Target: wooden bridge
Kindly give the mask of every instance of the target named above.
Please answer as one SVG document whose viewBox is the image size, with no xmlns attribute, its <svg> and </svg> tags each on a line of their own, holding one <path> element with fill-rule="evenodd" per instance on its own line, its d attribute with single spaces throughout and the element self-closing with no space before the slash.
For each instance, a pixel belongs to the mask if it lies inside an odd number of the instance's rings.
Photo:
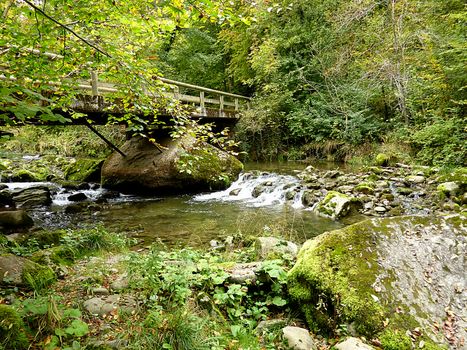
<svg viewBox="0 0 467 350">
<path fill-rule="evenodd" d="M 240 117 L 240 112 L 249 108 L 250 97 L 230 93 L 159 77 L 154 78 L 167 86 L 164 92 L 151 93 L 145 92 L 149 98 L 171 101 L 179 101 L 190 116 L 194 118 L 214 120 L 224 120 L 229 119 L 234 121 Z M 78 90 L 74 92 L 76 96 L 69 108 L 73 111 L 85 114 L 95 124 L 102 125 L 107 123 L 108 117 L 121 115 L 127 112 L 119 105 L 118 100 L 109 97 L 125 93 L 125 87 L 99 80 L 97 71 L 89 71 L 89 81 L 75 81 L 68 79 L 61 82 L 37 82 L 41 89 L 48 85 L 51 93 L 58 88 L 69 85 Z M 21 50 L 34 54 L 42 55 L 52 59 L 64 59 L 61 55 L 26 48 Z M 15 77 L 6 76 L 0 70 L 0 80 L 18 81 Z M 170 117 L 170 113 L 165 108 L 154 113 L 160 116 Z M 80 119 L 74 119 L 71 124 L 80 124 Z M 40 119 L 36 119 L 41 125 Z M 28 122 L 34 123 L 34 119 Z"/>
</svg>

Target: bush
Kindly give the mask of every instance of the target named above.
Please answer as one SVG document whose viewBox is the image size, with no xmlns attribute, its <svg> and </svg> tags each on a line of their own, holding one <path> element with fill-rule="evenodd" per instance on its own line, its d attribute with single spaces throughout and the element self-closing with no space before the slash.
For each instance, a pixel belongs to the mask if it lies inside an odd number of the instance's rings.
<svg viewBox="0 0 467 350">
<path fill-rule="evenodd" d="M 453 118 L 449 120 L 437 119 L 432 123 L 425 126 L 413 134 L 411 140 L 418 150 L 417 157 L 424 163 L 432 165 L 467 165 L 467 145 L 465 141 L 465 123 L 459 118 Z"/>
<path fill-rule="evenodd" d="M 0 304 L 0 348 L 4 347 L 6 349 L 27 349 L 29 345 L 26 335 L 24 331 L 24 325 L 22 320 L 18 313 L 14 309 L 9 306 Z"/>
</svg>

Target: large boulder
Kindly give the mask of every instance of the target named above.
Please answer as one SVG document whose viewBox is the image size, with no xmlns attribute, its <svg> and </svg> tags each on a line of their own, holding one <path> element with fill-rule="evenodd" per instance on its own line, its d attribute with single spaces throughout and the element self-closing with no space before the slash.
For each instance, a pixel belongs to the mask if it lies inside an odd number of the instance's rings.
<svg viewBox="0 0 467 350">
<path fill-rule="evenodd" d="M 10 254 L 0 256 L 0 285 L 4 285 L 25 287 L 29 287 L 37 290 L 50 284 L 55 279 L 55 275 L 50 267 L 38 264 L 28 259 Z"/>
<path fill-rule="evenodd" d="M 12 191 L 12 199 L 16 206 L 20 208 L 28 208 L 48 205 L 52 203 L 51 194 L 49 188 L 46 186 L 36 186 L 27 188 L 23 189 L 19 189 Z"/>
<path fill-rule="evenodd" d="M 391 331 L 402 334 L 420 327 L 425 337 L 423 341 L 446 341 L 445 335 L 451 344 L 460 344 L 462 338 L 466 338 L 466 320 L 462 318 L 467 308 L 465 296 L 466 277 L 465 270 L 467 219 L 458 215 L 449 217 L 406 217 L 371 219 L 337 230 L 326 233 L 306 242 L 299 253 L 297 262 L 288 274 L 288 289 L 291 296 L 300 306 L 311 329 L 334 331 L 339 325 L 350 324 L 357 333 L 372 337 L 378 334 L 386 326 L 385 333 Z M 457 331 L 444 334 L 433 333 L 433 324 L 444 325 L 447 319 L 450 323 L 449 329 Z"/>
<path fill-rule="evenodd" d="M 33 221 L 29 215 L 23 210 L 14 210 L 10 211 L 0 211 L 0 228 L 11 229 L 25 228 L 29 227 L 33 225 Z"/>
<path fill-rule="evenodd" d="M 194 192 L 207 190 L 224 189 L 236 178 L 243 167 L 240 161 L 227 153 L 187 135 L 174 140 L 170 139 L 166 140 L 164 149 L 159 148 L 143 137 L 135 137 L 129 140 L 121 147 L 121 151 L 126 155 L 125 157 L 115 152 L 103 163 L 101 183 L 104 187 L 116 189 L 125 192 L 145 192 L 149 191 L 166 192 Z"/>
</svg>

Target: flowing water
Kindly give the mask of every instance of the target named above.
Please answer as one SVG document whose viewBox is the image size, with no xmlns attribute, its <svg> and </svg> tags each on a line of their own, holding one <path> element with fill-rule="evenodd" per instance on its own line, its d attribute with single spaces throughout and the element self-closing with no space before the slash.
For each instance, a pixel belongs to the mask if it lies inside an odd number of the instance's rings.
<svg viewBox="0 0 467 350">
<path fill-rule="evenodd" d="M 71 203 L 67 197 L 77 192 L 64 190 L 53 184 L 46 184 L 54 189 L 52 207 L 33 213 L 35 221 L 44 227 L 79 227 L 101 223 L 107 228 L 119 232 L 125 232 L 139 240 L 141 245 L 146 245 L 158 239 L 169 245 L 184 245 L 197 246 L 206 245 L 212 239 L 221 240 L 227 236 L 234 236 L 240 233 L 244 236 L 279 235 L 285 238 L 300 242 L 326 231 L 343 227 L 343 223 L 320 217 L 310 210 L 306 210 L 302 207 L 300 190 L 291 201 L 286 199 L 285 193 L 298 185 L 298 179 L 292 174 L 305 166 L 301 164 L 273 165 L 268 166 L 255 164 L 249 168 L 261 169 L 255 171 L 255 177 L 248 172 L 244 173 L 228 190 L 191 196 L 153 197 L 142 197 L 121 195 L 109 199 L 108 203 L 94 204 L 87 209 L 78 213 L 66 213 L 65 208 Z M 92 202 L 108 191 L 96 186 L 91 189 L 77 191 L 84 193 Z M 254 195 L 254 188 L 261 184 L 265 185 L 265 191 L 258 195 Z M 32 183 L 15 184 L 9 184 L 10 188 L 32 186 Z M 265 172 L 272 169 L 277 172 Z"/>
</svg>

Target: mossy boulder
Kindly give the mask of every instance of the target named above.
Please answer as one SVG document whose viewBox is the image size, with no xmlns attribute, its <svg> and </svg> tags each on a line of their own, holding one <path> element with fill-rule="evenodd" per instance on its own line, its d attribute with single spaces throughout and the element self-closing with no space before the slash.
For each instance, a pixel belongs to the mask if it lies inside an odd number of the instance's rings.
<svg viewBox="0 0 467 350">
<path fill-rule="evenodd" d="M 242 163 L 227 153 L 190 136 L 185 136 L 174 140 L 169 138 L 159 141 L 164 145 L 164 149 L 158 148 L 145 138 L 135 137 L 127 141 L 120 149 L 126 154 L 126 158 L 117 153 L 113 153 L 105 162 L 102 168 L 102 178 L 101 182 L 104 187 L 132 193 L 139 192 L 164 192 L 168 193 L 193 192 L 222 189 L 228 187 L 237 177 L 243 167 Z"/>
<path fill-rule="evenodd" d="M 99 159 L 79 158 L 69 164 L 66 168 L 64 173 L 65 179 L 69 181 L 80 182 L 99 182 L 102 164 L 104 163 L 104 159 Z"/>
<path fill-rule="evenodd" d="M 446 217 L 407 217 L 370 219 L 338 230 L 325 233 L 305 243 L 299 253 L 297 262 L 288 275 L 288 289 L 292 298 L 301 308 L 310 327 L 315 331 L 335 331 L 340 324 L 352 324 L 358 333 L 372 338 L 385 328 L 402 334 L 419 326 L 428 337 L 443 342 L 443 337 L 433 333 L 432 323 L 442 324 L 446 316 L 445 306 L 449 305 L 450 310 L 459 320 L 466 307 L 461 291 L 465 278 L 463 261 L 465 253 L 462 248 L 465 241 L 467 220 L 461 216 Z M 465 321 L 460 321 L 458 339 L 465 337 Z M 387 343 L 392 341 L 386 333 Z"/>
<path fill-rule="evenodd" d="M 446 183 L 442 183 L 437 186 L 437 190 L 443 194 L 449 197 L 453 197 L 461 193 L 461 189 L 460 185 L 456 182 L 444 182 Z"/>
<path fill-rule="evenodd" d="M 373 194 L 374 192 L 374 185 L 371 183 L 364 182 L 366 183 L 361 183 L 354 187 L 354 192 L 362 193 L 367 194 Z"/>
<path fill-rule="evenodd" d="M 340 218 L 348 214 L 351 208 L 351 197 L 336 191 L 329 191 L 323 200 L 319 202 L 314 210 L 318 215 L 329 218 L 336 219 Z"/>
<path fill-rule="evenodd" d="M 20 316 L 15 309 L 9 306 L 0 304 L 0 348 L 11 349 L 19 349 L 17 350 L 26 349 L 30 346 L 25 332 L 25 327 L 23 322 Z"/>
<path fill-rule="evenodd" d="M 385 166 L 389 165 L 390 157 L 387 155 L 383 153 L 380 153 L 376 155 L 375 160 L 375 165 L 380 166 Z"/>
<path fill-rule="evenodd" d="M 10 210 L 8 211 L 0 211 L 0 228 L 9 229 L 19 229 L 31 227 L 34 223 L 31 217 L 27 213 L 26 211 L 22 210 Z"/>
<path fill-rule="evenodd" d="M 11 286 L 25 287 L 37 290 L 37 289 L 41 289 L 51 284 L 55 279 L 55 275 L 50 267 L 38 264 L 28 259 L 10 254 L 0 256 L 0 284 Z"/>
</svg>

